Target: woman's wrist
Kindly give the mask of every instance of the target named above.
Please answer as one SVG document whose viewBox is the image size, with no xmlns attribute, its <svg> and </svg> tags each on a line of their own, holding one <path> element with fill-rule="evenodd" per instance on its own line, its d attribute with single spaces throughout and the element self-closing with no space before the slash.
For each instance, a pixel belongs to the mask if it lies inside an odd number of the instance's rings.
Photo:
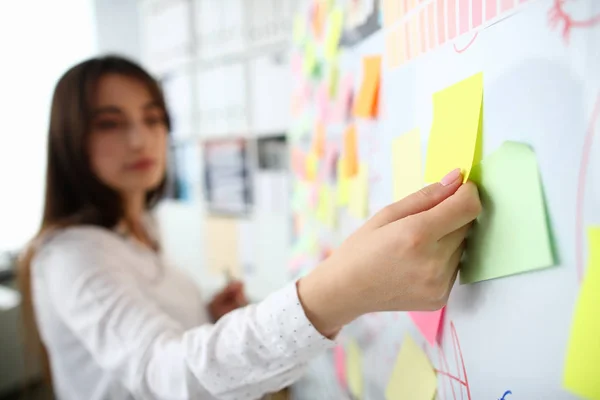
<svg viewBox="0 0 600 400">
<path fill-rule="evenodd" d="M 348 291 L 349 285 L 344 284 L 342 280 L 336 277 L 335 273 L 332 269 L 333 266 L 322 264 L 317 267 L 308 275 L 300 279 L 297 284 L 298 295 L 307 317 L 313 325 L 323 336 L 331 338 L 336 336 L 343 326 L 349 323 L 360 315 L 360 314 L 353 305 L 355 300 Z"/>
</svg>

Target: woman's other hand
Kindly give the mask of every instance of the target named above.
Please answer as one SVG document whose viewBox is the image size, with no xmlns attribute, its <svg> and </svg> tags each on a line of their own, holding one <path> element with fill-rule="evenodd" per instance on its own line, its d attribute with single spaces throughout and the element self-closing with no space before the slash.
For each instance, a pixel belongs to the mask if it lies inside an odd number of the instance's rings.
<svg viewBox="0 0 600 400">
<path fill-rule="evenodd" d="M 469 182 L 462 184 L 462 177 L 458 169 L 448 174 L 441 182 L 429 186 L 398 202 L 391 204 L 376 214 L 342 244 L 330 257 L 298 283 L 299 295 L 308 317 L 324 335 L 331 336 L 346 324 L 363 314 L 380 311 L 437 310 L 445 305 L 456 277 L 464 246 L 464 241 L 472 221 L 480 214 L 481 206 L 476 186 Z"/>
<path fill-rule="evenodd" d="M 244 287 L 242 282 L 236 281 L 228 284 L 222 291 L 218 293 L 208 305 L 208 309 L 214 322 L 218 321 L 224 315 L 236 309 L 244 306 L 248 304 L 244 291 Z"/>
</svg>

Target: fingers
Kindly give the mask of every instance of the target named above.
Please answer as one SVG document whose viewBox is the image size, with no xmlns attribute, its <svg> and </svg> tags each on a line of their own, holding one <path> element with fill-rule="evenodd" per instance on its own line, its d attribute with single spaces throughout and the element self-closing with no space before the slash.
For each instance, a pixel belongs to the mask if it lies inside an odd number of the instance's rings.
<svg viewBox="0 0 600 400">
<path fill-rule="evenodd" d="M 468 182 L 459 187 L 455 193 L 434 207 L 416 216 L 421 220 L 420 223 L 433 235 L 435 239 L 439 239 L 457 230 L 475 220 L 481 211 L 481 205 L 478 192 L 476 185 L 471 182 Z"/>
<path fill-rule="evenodd" d="M 462 176 L 459 169 L 457 169 L 448 174 L 441 182 L 429 185 L 407 197 L 386 207 L 373 216 L 365 225 L 375 229 L 411 215 L 420 213 L 436 206 L 454 194 L 460 188 L 462 181 Z"/>
<path fill-rule="evenodd" d="M 453 254 L 456 249 L 463 243 L 468 232 L 471 227 L 471 223 L 468 224 L 445 236 L 438 241 L 439 246 L 447 251 L 446 255 L 447 254 Z"/>
</svg>

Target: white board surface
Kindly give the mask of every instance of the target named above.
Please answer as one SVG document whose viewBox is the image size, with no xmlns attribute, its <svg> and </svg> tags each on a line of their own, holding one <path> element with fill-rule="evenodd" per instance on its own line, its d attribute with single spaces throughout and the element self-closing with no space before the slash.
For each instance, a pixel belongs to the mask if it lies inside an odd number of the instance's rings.
<svg viewBox="0 0 600 400">
<path fill-rule="evenodd" d="M 382 399 L 401 340 L 407 332 L 425 347 L 435 367 L 445 373 L 439 375 L 437 399 L 500 399 L 507 390 L 513 392 L 506 399 L 577 399 L 562 387 L 563 367 L 571 320 L 586 260 L 585 227 L 600 224 L 600 125 L 596 120 L 600 113 L 600 24 L 571 28 L 568 40 L 562 35 L 561 23 L 553 30 L 548 13 L 558 4 L 553 0 L 525 1 L 514 13 L 478 31 L 477 36 L 466 50 L 460 52 L 473 38 L 475 32 L 468 33 L 392 70 L 384 67 L 381 84 L 380 117 L 376 122 L 358 123 L 361 158 L 369 163 L 371 177 L 376 176 L 369 188 L 370 207 L 372 212 L 392 201 L 392 139 L 419 126 L 425 150 L 432 121 L 432 94 L 478 72 L 484 72 L 483 150 L 486 157 L 508 139 L 529 144 L 537 156 L 557 258 L 556 266 L 544 270 L 467 285 L 456 284 L 447 307 L 440 346 L 429 347 L 404 312 L 363 317 L 344 330 L 340 339 L 342 343 L 349 337 L 357 339 L 364 353 L 365 399 Z M 335 383 L 331 353 L 311 365 L 308 376 L 293 389 L 297 399 L 342 399 L 347 397 Z M 343 70 L 353 72 L 359 83 L 361 56 L 384 53 L 384 32 L 380 31 L 342 56 Z M 564 8 L 573 21 L 591 20 L 600 14 L 600 0 L 568 1 Z M 329 239 L 334 243 L 339 242 L 361 223 L 344 214 L 338 232 Z M 331 136 L 341 133 L 341 127 L 332 127 Z M 364 149 L 378 148 L 375 154 Z"/>
</svg>

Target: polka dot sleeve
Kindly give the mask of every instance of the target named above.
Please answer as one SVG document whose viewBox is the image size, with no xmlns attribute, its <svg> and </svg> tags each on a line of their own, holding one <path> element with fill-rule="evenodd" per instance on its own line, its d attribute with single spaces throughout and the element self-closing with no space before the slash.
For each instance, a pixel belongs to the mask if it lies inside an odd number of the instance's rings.
<svg viewBox="0 0 600 400">
<path fill-rule="evenodd" d="M 252 305 L 228 314 L 212 327 L 203 326 L 186 334 L 187 360 L 189 366 L 204 388 L 219 399 L 256 399 L 265 394 L 280 390 L 301 377 L 308 362 L 334 345 L 333 341 L 323 336 L 315 329 L 307 318 L 298 297 L 296 284 L 292 283 L 273 294 L 257 305 Z"/>
</svg>

